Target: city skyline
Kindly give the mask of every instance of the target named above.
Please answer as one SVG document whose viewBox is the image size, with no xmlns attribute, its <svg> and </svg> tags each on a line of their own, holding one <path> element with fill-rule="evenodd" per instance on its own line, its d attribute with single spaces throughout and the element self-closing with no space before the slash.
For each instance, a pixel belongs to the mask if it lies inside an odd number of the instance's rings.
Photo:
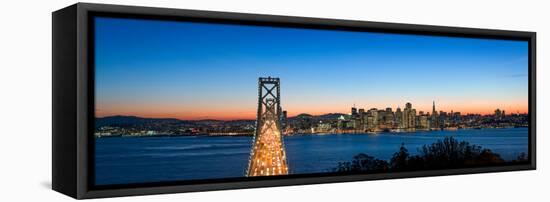
<svg viewBox="0 0 550 202">
<path fill-rule="evenodd" d="M 527 65 L 528 48 L 526 42 L 488 39 L 480 39 L 320 30 L 178 22 L 104 18 L 96 18 L 96 116 L 127 115 L 156 118 L 176 118 L 184 120 L 215 119 L 225 120 L 240 119 L 256 119 L 256 78 L 263 76 L 282 77 L 281 88 L 284 92 L 281 96 L 282 107 L 292 116 L 303 113 L 315 115 L 330 113 L 349 113 L 349 108 L 355 104 L 359 108 L 403 108 L 406 102 L 411 102 L 418 111 L 430 112 L 433 99 L 438 105 L 438 111 L 458 111 L 463 113 L 492 114 L 497 107 L 511 113 L 527 113 L 528 106 Z"/>
<path fill-rule="evenodd" d="M 330 112 L 318 114 L 309 113 L 301 112 L 289 112 L 285 109 L 282 109 L 286 112 L 288 112 L 288 117 L 296 117 L 303 114 L 308 114 L 313 116 L 317 116 L 331 114 L 341 114 L 352 115 L 350 109 L 361 110 L 367 111 L 373 109 L 382 110 L 386 110 L 387 108 L 391 108 L 392 112 L 395 112 L 398 108 L 402 110 L 405 108 L 406 104 L 410 103 L 412 106 L 412 108 L 416 110 L 416 116 L 420 115 L 421 112 L 425 114 L 432 114 L 434 106 L 437 113 L 443 112 L 448 113 L 457 112 L 462 114 L 460 115 L 476 115 L 487 116 L 494 115 L 496 110 L 504 112 L 508 115 L 513 114 L 528 114 L 527 110 L 526 112 L 515 111 L 510 111 L 504 108 L 494 108 L 491 112 L 483 114 L 484 113 L 464 113 L 458 110 L 447 110 L 439 109 L 434 100 L 429 109 L 419 109 L 411 102 L 407 102 L 402 105 L 398 105 L 398 107 L 367 107 L 352 105 L 354 106 L 347 107 L 347 111 L 337 112 Z M 255 120 L 256 118 L 257 112 L 251 112 L 254 113 L 254 117 L 244 118 L 217 119 L 208 117 L 192 119 L 188 119 L 175 117 L 165 117 L 161 116 L 157 117 L 153 116 L 142 116 L 134 114 L 115 114 L 103 116 L 95 116 L 98 118 L 102 118 L 114 116 L 134 116 L 144 118 L 173 118 L 181 120 L 189 120 L 193 121 L 208 120 L 233 121 L 231 120 Z"/>
</svg>

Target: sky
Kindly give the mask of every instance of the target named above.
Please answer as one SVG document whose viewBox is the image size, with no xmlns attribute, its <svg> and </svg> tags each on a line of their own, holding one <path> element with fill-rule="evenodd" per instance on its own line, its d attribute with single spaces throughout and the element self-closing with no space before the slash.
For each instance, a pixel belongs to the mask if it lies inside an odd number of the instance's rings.
<svg viewBox="0 0 550 202">
<path fill-rule="evenodd" d="M 528 42 L 520 41 L 362 32 L 260 26 L 95 17 L 95 29 L 96 117 L 123 115 L 159 118 L 177 118 L 187 120 L 214 119 L 226 120 L 241 119 L 256 119 L 258 78 L 270 76 L 281 78 L 281 106 L 292 116 L 303 113 L 316 115 L 330 113 L 349 113 L 352 106 L 368 109 L 373 108 L 402 107 L 409 101 L 417 111 L 431 112 L 433 100 L 437 110 L 485 114 L 493 113 L 496 108 L 505 109 L 509 113 L 528 113 Z"/>
</svg>

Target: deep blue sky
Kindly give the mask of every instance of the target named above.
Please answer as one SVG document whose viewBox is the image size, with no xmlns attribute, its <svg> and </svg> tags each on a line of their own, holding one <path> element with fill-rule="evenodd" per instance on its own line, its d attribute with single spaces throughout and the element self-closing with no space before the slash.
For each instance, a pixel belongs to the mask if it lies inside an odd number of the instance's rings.
<svg viewBox="0 0 550 202">
<path fill-rule="evenodd" d="M 96 99 L 98 116 L 119 114 L 158 117 L 174 117 L 186 119 L 217 118 L 225 119 L 254 117 L 257 98 L 257 78 L 263 76 L 281 77 L 282 106 L 291 114 L 308 113 L 348 112 L 353 104 L 363 108 L 403 107 L 406 102 L 410 102 L 419 110 L 431 110 L 432 99 L 440 110 L 487 113 L 497 108 L 523 112 L 527 110 L 528 42 L 497 40 L 340 31 L 199 23 L 109 18 L 97 17 L 96 22 Z"/>
</svg>

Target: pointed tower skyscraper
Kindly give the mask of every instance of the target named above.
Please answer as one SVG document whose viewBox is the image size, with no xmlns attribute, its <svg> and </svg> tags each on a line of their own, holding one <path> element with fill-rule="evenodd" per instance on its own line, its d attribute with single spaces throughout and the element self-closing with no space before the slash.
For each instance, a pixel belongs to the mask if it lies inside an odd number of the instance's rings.
<svg viewBox="0 0 550 202">
<path fill-rule="evenodd" d="M 433 101 L 433 104 L 432 111 L 430 124 L 432 129 L 434 129 L 439 128 L 439 125 L 438 114 L 435 107 L 435 101 Z"/>
</svg>

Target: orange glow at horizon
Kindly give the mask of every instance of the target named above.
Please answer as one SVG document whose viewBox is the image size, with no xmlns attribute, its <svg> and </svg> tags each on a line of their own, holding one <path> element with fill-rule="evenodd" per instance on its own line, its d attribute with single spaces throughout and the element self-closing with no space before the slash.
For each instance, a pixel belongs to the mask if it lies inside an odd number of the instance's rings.
<svg viewBox="0 0 550 202">
<path fill-rule="evenodd" d="M 147 118 L 174 118 L 184 120 L 202 120 L 206 119 L 225 120 L 252 120 L 256 119 L 256 105 L 252 104 L 246 107 L 237 106 L 227 107 L 232 105 L 225 106 L 221 105 L 217 106 L 203 106 L 192 108 L 181 106 L 170 106 L 166 105 L 153 107 L 149 106 L 135 105 L 107 105 L 96 108 L 96 117 L 102 117 L 119 115 L 130 116 L 135 116 Z M 505 110 L 507 114 L 519 113 L 522 114 L 528 113 L 528 105 L 526 100 L 518 100 L 505 102 L 481 101 L 471 101 L 467 103 L 457 102 L 436 102 L 436 111 L 452 112 L 459 112 L 463 115 L 470 114 L 479 114 L 483 115 L 494 114 L 495 109 Z M 331 113 L 337 113 L 350 114 L 352 105 L 343 103 L 328 105 L 314 104 L 308 105 L 302 104 L 285 107 L 284 105 L 282 109 L 288 112 L 288 117 L 293 117 L 303 113 L 313 115 L 321 115 Z M 383 109 L 390 106 L 395 113 L 397 106 L 403 110 L 406 102 L 398 104 L 396 103 L 388 104 L 370 103 L 368 106 L 356 105 L 357 110 L 362 108 L 366 111 L 372 108 Z M 418 115 L 420 111 L 432 113 L 432 102 L 415 104 L 415 102 L 411 102 Z"/>
</svg>

